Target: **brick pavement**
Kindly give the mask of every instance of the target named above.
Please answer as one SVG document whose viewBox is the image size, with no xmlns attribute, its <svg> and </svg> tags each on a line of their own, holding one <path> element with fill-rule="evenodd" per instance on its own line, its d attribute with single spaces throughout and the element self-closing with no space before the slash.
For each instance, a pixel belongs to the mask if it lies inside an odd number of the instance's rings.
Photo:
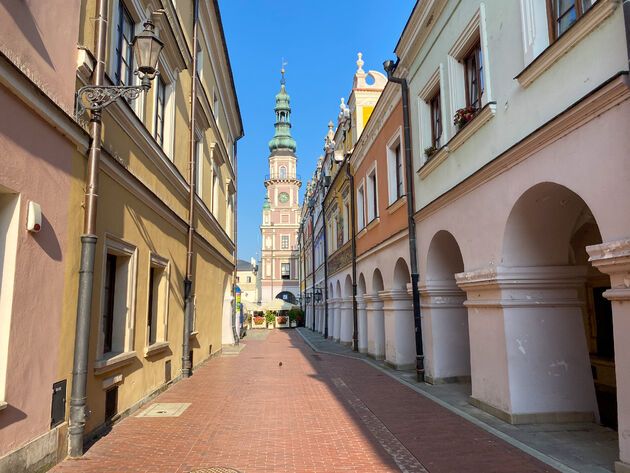
<svg viewBox="0 0 630 473">
<path fill-rule="evenodd" d="M 115 425 L 110 433 L 99 441 L 79 460 L 68 459 L 51 470 L 56 473 L 187 473 L 197 468 L 227 466 L 246 473 L 263 472 L 339 472 L 374 473 L 378 472 L 483 473 L 529 473 L 550 472 L 555 470 L 458 416 L 359 360 L 314 353 L 296 332 L 274 330 L 266 340 L 246 340 L 247 348 L 237 356 L 217 358 L 198 369 L 190 379 L 181 381 L 151 402 L 191 402 L 190 407 L 178 418 L 130 417 Z"/>
</svg>

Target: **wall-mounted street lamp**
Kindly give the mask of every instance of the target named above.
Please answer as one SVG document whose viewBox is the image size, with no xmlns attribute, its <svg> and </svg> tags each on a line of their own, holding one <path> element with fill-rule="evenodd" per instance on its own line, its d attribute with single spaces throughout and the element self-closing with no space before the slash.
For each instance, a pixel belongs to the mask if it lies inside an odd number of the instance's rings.
<svg viewBox="0 0 630 473">
<path fill-rule="evenodd" d="M 314 295 L 315 299 L 315 302 L 319 303 L 322 299 L 322 292 L 321 288 L 316 288 L 315 291 Z"/>
<path fill-rule="evenodd" d="M 311 301 L 312 294 L 309 292 L 308 291 L 305 295 L 305 298 L 306 304 L 309 304 Z"/>
<path fill-rule="evenodd" d="M 154 33 L 154 24 L 148 19 L 144 24 L 144 30 L 134 38 L 132 45 L 139 69 L 134 73 L 141 78 L 141 85 L 125 86 L 88 85 L 77 90 L 76 99 L 75 116 L 79 116 L 86 110 L 99 110 L 107 106 L 120 97 L 130 100 L 136 99 L 142 92 L 146 92 L 150 89 L 152 80 L 158 75 L 157 66 L 159 56 L 164 44 Z"/>
</svg>

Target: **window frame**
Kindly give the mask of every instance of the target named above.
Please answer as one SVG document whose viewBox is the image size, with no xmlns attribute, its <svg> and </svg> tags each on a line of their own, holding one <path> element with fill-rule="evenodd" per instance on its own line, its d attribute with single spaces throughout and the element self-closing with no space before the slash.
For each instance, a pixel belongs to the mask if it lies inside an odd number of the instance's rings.
<svg viewBox="0 0 630 473">
<path fill-rule="evenodd" d="M 597 1 L 591 2 L 591 0 L 586 0 L 592 3 L 588 8 L 584 9 L 583 0 L 572 0 L 573 6 L 569 8 L 558 17 L 556 13 L 560 4 L 560 0 L 546 0 L 547 20 L 548 24 L 549 44 L 554 42 L 571 28 L 571 26 L 577 22 Z M 573 8 L 575 11 L 575 19 L 568 25 L 564 31 L 560 32 L 559 29 L 559 23 L 564 16 L 568 14 Z"/>
<path fill-rule="evenodd" d="M 379 215 L 378 208 L 378 184 L 377 165 L 376 161 L 366 174 L 367 198 L 366 196 L 367 208 L 367 224 L 369 225 L 373 221 L 377 219 Z"/>
<path fill-rule="evenodd" d="M 137 259 L 138 251 L 137 246 L 106 232 L 103 246 L 101 284 L 100 293 L 99 334 L 96 361 L 109 358 L 120 354 L 133 352 L 135 327 L 135 316 L 137 281 Z M 126 307 L 125 313 L 119 317 L 118 322 L 122 324 L 124 336 L 120 347 L 114 347 L 112 342 L 111 351 L 105 352 L 105 338 L 103 317 L 105 309 L 105 294 L 104 287 L 107 271 L 106 263 L 108 254 L 114 255 L 118 258 L 126 258 L 126 273 L 127 284 L 124 293 L 118 295 L 117 304 Z M 117 276 L 122 273 L 117 262 Z M 117 298 L 115 286 L 113 298 Z M 115 313 L 112 323 L 116 322 Z"/>
<path fill-rule="evenodd" d="M 286 263 L 281 262 L 281 271 L 280 273 L 281 279 L 286 280 L 290 280 L 291 278 L 291 266 L 290 262 L 286 262 Z M 283 269 L 288 266 L 288 273 L 287 271 L 285 275 L 285 270 Z"/>
<path fill-rule="evenodd" d="M 388 204 L 391 205 L 406 195 L 405 168 L 404 168 L 403 145 L 402 128 L 401 125 L 390 139 L 386 146 L 388 181 Z M 395 154 L 398 149 L 398 156 Z"/>
<path fill-rule="evenodd" d="M 431 134 L 431 145 L 437 149 L 441 148 L 442 144 L 443 130 L 442 108 L 441 91 L 438 83 L 438 87 L 428 102 L 430 114 Z"/>
<path fill-rule="evenodd" d="M 281 245 L 280 245 L 282 250 L 288 250 L 289 248 L 289 235 L 281 235 Z M 285 244 L 286 242 L 286 246 Z"/>
<path fill-rule="evenodd" d="M 155 87 L 154 118 L 153 136 L 160 147 L 164 148 L 165 140 L 164 133 L 165 129 L 166 113 L 167 109 L 166 105 L 167 101 L 167 85 L 161 74 L 156 77 Z"/>
<path fill-rule="evenodd" d="M 356 203 L 357 221 L 357 228 L 360 232 L 365 226 L 365 190 L 364 179 L 362 179 L 357 187 L 357 199 Z"/>
<path fill-rule="evenodd" d="M 149 263 L 149 270 L 147 280 L 147 330 L 145 344 L 146 345 L 145 354 L 152 351 L 151 347 L 167 343 L 168 339 L 168 323 L 170 283 L 170 265 L 169 260 L 151 252 Z M 154 322 L 155 326 L 155 338 L 152 340 L 151 328 Z M 151 284 L 151 273 L 153 273 L 153 288 Z M 152 309 L 156 312 L 154 314 L 150 313 Z M 159 280 L 155 281 L 156 273 Z"/>
<path fill-rule="evenodd" d="M 477 113 L 483 106 L 484 85 L 483 74 L 485 73 L 484 68 L 484 59 L 481 44 L 481 40 L 479 37 L 464 55 L 461 60 L 464 66 L 465 102 L 467 107 L 475 107 Z M 476 91 L 475 99 L 473 102 L 472 90 L 474 84 Z"/>
<path fill-rule="evenodd" d="M 136 26 L 137 24 L 123 0 L 118 0 L 117 7 L 118 7 L 117 14 L 115 33 L 114 51 L 115 65 L 113 77 L 115 85 L 124 85 L 128 86 L 134 84 L 134 63 L 135 61 L 132 44 Z M 128 57 L 126 61 L 129 61 L 126 81 L 123 81 L 122 74 L 122 66 L 123 60 L 122 49 L 123 39 L 126 39 L 124 32 L 120 32 L 122 28 L 124 31 L 124 18 L 128 19 L 131 31 L 131 37 L 128 42 Z"/>
</svg>

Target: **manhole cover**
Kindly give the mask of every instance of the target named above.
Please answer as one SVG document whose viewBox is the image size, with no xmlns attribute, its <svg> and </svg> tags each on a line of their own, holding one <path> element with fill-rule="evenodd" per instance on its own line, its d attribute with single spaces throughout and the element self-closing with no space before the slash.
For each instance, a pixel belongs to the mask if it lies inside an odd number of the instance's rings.
<svg viewBox="0 0 630 473">
<path fill-rule="evenodd" d="M 203 468 L 190 471 L 190 473 L 241 473 L 240 471 L 232 468 L 224 467 L 212 467 L 208 468 Z"/>
<path fill-rule="evenodd" d="M 192 403 L 156 403 L 149 407 L 136 416 L 139 417 L 179 417 Z"/>
</svg>

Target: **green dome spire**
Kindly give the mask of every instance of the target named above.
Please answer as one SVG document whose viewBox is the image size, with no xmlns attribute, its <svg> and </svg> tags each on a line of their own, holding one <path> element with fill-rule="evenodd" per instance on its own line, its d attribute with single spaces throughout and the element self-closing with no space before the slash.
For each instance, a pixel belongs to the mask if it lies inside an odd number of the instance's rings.
<svg viewBox="0 0 630 473">
<path fill-rule="evenodd" d="M 282 71 L 281 87 L 280 92 L 275 96 L 276 104 L 274 108 L 276 119 L 274 126 L 276 130 L 273 138 L 269 143 L 270 152 L 280 149 L 287 149 L 295 153 L 297 145 L 295 141 L 291 136 L 290 130 L 291 126 L 290 119 L 291 111 L 290 104 L 290 97 L 287 93 L 285 88 L 284 69 Z"/>
</svg>

